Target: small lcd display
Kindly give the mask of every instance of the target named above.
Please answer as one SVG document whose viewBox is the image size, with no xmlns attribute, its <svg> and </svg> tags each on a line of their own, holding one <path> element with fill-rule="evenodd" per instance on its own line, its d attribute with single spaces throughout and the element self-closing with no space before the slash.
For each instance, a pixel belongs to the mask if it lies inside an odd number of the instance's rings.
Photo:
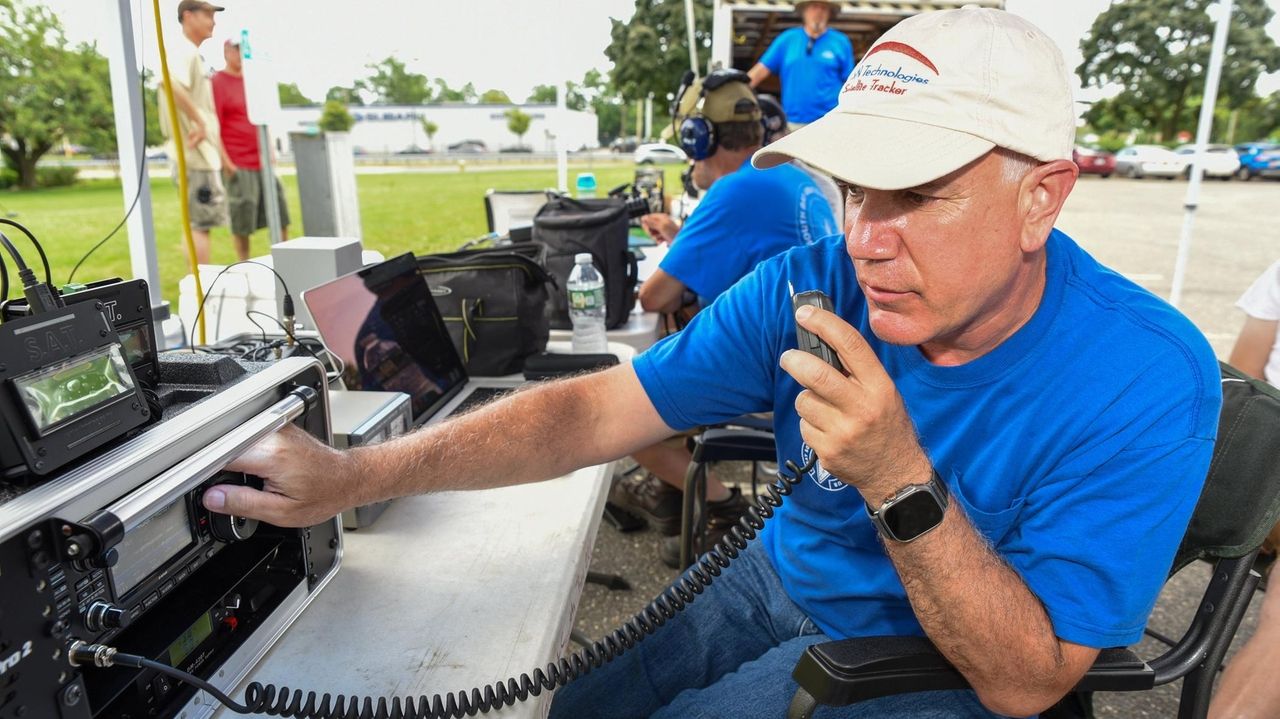
<svg viewBox="0 0 1280 719">
<path fill-rule="evenodd" d="M 43 435 L 71 420 L 122 396 L 132 395 L 135 391 L 132 377 L 125 362 L 119 344 L 112 345 L 15 378 L 13 382 L 38 434 Z"/>
<path fill-rule="evenodd" d="M 140 362 L 150 361 L 152 352 L 147 332 L 142 328 L 135 327 L 130 329 L 118 329 L 118 335 L 124 348 L 126 358 L 130 365 L 135 365 Z"/>
<path fill-rule="evenodd" d="M 212 619 L 207 611 L 169 646 L 168 653 L 171 666 L 177 667 L 206 639 L 212 634 Z"/>
<path fill-rule="evenodd" d="M 117 548 L 119 559 L 112 571 L 117 596 L 121 597 L 179 552 L 194 541 L 184 501 L 179 500 L 155 515 L 132 531 L 127 532 Z"/>
</svg>

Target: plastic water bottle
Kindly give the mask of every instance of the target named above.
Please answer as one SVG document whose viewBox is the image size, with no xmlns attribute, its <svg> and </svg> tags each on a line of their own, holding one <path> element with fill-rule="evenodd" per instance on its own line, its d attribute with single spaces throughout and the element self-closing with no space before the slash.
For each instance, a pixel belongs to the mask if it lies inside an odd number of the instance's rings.
<svg viewBox="0 0 1280 719">
<path fill-rule="evenodd" d="M 575 254 L 575 265 L 567 280 L 569 311 L 572 327 L 572 353 L 607 353 L 606 316 L 606 303 L 603 276 L 592 263 L 592 256 L 588 253 Z"/>
<path fill-rule="evenodd" d="M 593 198 L 596 196 L 597 182 L 593 173 L 578 173 L 576 180 L 576 198 L 581 199 Z"/>
</svg>

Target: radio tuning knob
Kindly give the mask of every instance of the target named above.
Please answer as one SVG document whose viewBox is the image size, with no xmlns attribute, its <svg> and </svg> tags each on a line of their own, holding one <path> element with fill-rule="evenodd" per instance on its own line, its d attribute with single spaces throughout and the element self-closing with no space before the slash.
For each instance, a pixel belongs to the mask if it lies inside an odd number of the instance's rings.
<svg viewBox="0 0 1280 719">
<path fill-rule="evenodd" d="M 90 605 L 85 611 L 83 617 L 85 627 L 91 631 L 97 632 L 106 629 L 117 629 L 126 627 L 130 622 L 130 616 L 125 610 L 108 602 L 99 600 Z"/>
<path fill-rule="evenodd" d="M 215 513 L 211 513 L 209 528 L 211 533 L 215 539 L 228 543 L 248 539 L 255 533 L 258 525 L 258 520 L 239 516 Z"/>
</svg>

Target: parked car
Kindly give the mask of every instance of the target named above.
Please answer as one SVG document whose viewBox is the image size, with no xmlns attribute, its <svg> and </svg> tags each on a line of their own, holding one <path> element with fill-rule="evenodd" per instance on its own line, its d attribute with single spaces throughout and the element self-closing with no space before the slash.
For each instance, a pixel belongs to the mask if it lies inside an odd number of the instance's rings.
<svg viewBox="0 0 1280 719">
<path fill-rule="evenodd" d="M 1249 180 L 1259 176 L 1266 177 L 1280 176 L 1280 144 L 1256 142 L 1251 142 L 1234 146 L 1241 164 L 1236 175 L 1238 179 Z"/>
<path fill-rule="evenodd" d="M 1131 178 L 1137 179 L 1147 176 L 1157 176 L 1169 179 L 1183 175 L 1190 160 L 1186 157 L 1180 156 L 1165 147 L 1154 145 L 1135 145 L 1121 149 L 1115 156 L 1116 162 L 1115 171 Z"/>
<path fill-rule="evenodd" d="M 639 139 L 635 137 L 618 137 L 610 145 L 610 151 L 615 153 L 634 152 L 640 144 Z"/>
<path fill-rule="evenodd" d="M 1104 150 L 1080 146 L 1076 146 L 1073 150 L 1073 160 L 1079 168 L 1081 174 L 1097 174 L 1104 178 L 1108 177 L 1115 171 L 1116 163 L 1115 155 Z"/>
<path fill-rule="evenodd" d="M 1240 169 L 1240 160 L 1232 146 L 1221 144 L 1209 144 L 1206 148 L 1202 161 L 1205 177 L 1216 177 L 1228 181 Z M 1195 145 L 1188 144 L 1177 147 L 1174 153 L 1187 158 L 1188 165 L 1184 173 L 1189 177 L 1192 168 L 1191 164 L 1195 156 Z"/>
<path fill-rule="evenodd" d="M 449 152 L 458 153 L 484 153 L 489 151 L 484 142 L 477 140 L 464 140 L 452 144 L 447 147 Z"/>
<path fill-rule="evenodd" d="M 688 158 L 685 152 L 679 147 L 663 143 L 649 143 L 640 145 L 635 149 L 634 161 L 638 164 L 648 164 L 674 162 L 687 162 Z"/>
</svg>

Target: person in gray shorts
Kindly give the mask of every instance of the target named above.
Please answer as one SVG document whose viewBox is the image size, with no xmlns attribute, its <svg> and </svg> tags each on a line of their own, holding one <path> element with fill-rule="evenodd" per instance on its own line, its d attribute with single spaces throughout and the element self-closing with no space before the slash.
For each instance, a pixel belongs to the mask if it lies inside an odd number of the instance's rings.
<svg viewBox="0 0 1280 719">
<path fill-rule="evenodd" d="M 215 14 L 225 9 L 202 0 L 182 0 L 178 6 L 178 18 L 183 30 L 183 40 L 173 43 L 168 54 L 169 73 L 179 126 L 175 129 L 170 124 L 165 93 L 159 92 L 161 131 L 171 143 L 182 142 L 186 149 L 187 202 L 197 263 L 210 263 L 210 229 L 227 225 L 226 195 L 220 171 L 227 172 L 231 162 L 223 146 L 210 83 L 198 47 L 211 37 L 216 23 Z M 169 146 L 169 157 L 177 157 L 176 147 Z"/>
<path fill-rule="evenodd" d="M 230 224 L 238 257 L 242 260 L 249 258 L 249 238 L 256 230 L 268 227 L 264 182 L 257 128 L 248 117 L 240 47 L 234 40 L 228 40 L 224 45 L 225 69 L 212 76 L 213 95 L 219 124 L 222 129 L 222 138 L 229 160 L 228 166 L 223 166 L 228 178 L 226 187 L 229 203 Z M 289 216 L 283 190 L 278 178 L 273 176 L 271 180 L 275 183 L 281 226 L 281 240 L 287 239 Z"/>
</svg>

